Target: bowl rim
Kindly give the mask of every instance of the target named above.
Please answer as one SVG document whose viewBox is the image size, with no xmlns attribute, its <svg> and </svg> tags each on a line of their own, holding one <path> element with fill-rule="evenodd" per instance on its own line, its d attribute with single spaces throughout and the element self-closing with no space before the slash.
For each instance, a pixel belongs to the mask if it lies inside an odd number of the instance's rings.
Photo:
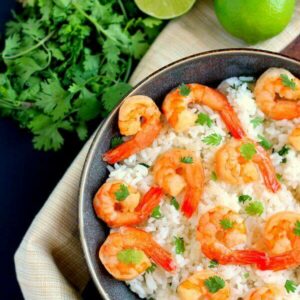
<svg viewBox="0 0 300 300">
<path fill-rule="evenodd" d="M 93 135 L 92 139 L 93 139 L 84 162 L 80 180 L 79 192 L 78 215 L 79 236 L 85 260 L 87 264 L 89 272 L 93 280 L 93 281 L 104 300 L 112 300 L 103 287 L 97 275 L 90 256 L 84 230 L 83 204 L 84 202 L 84 191 L 87 179 L 87 174 L 92 162 L 92 157 L 99 142 L 99 138 L 106 129 L 106 125 L 119 109 L 124 99 L 134 93 L 138 89 L 154 77 L 159 75 L 171 69 L 175 66 L 178 66 L 192 60 L 205 57 L 226 54 L 251 54 L 274 57 L 286 60 L 300 67 L 300 61 L 283 54 L 265 50 L 246 48 L 230 48 L 228 49 L 221 49 L 202 52 L 190 55 L 170 63 L 153 72 L 147 76 L 137 84 L 133 88 L 128 94 L 124 96 L 122 100 L 113 110 L 106 119 L 101 122 Z"/>
</svg>

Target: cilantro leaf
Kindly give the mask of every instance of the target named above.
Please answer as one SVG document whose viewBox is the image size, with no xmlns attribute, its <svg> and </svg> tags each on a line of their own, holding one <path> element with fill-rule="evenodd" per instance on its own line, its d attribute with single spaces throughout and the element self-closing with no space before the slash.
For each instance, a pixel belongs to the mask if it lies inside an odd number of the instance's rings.
<svg viewBox="0 0 300 300">
<path fill-rule="evenodd" d="M 152 263 L 150 267 L 147 268 L 146 273 L 153 273 L 157 267 L 158 266 L 154 263 Z"/>
<path fill-rule="evenodd" d="M 263 136 L 262 135 L 258 135 L 259 140 L 260 139 L 259 143 L 264 149 L 268 150 L 272 148 L 273 144 L 269 141 Z"/>
<path fill-rule="evenodd" d="M 251 143 L 245 143 L 247 144 L 243 144 L 240 148 L 240 152 L 242 156 L 243 157 L 247 160 L 251 160 L 256 153 L 255 145 Z"/>
<path fill-rule="evenodd" d="M 264 120 L 264 118 L 260 117 L 255 117 L 255 118 L 250 121 L 250 123 L 254 126 L 252 127 L 257 128 L 259 125 L 263 124 Z"/>
<path fill-rule="evenodd" d="M 124 143 L 123 138 L 119 136 L 114 136 L 116 137 L 112 137 L 111 142 L 111 148 L 114 148 Z"/>
<path fill-rule="evenodd" d="M 252 199 L 252 197 L 248 195 L 244 194 L 243 194 L 238 197 L 238 201 L 241 203 L 245 203 L 247 201 L 251 201 Z"/>
<path fill-rule="evenodd" d="M 230 220 L 225 218 L 224 220 L 223 218 L 220 222 L 221 227 L 226 230 L 229 229 L 231 229 L 233 227 L 234 223 Z"/>
<path fill-rule="evenodd" d="M 297 87 L 294 79 L 290 79 L 286 74 L 281 74 L 280 77 L 283 85 L 292 89 L 292 90 L 296 90 L 296 86 Z"/>
<path fill-rule="evenodd" d="M 252 201 L 245 209 L 246 213 L 251 216 L 256 216 L 254 215 L 261 216 L 264 210 L 264 206 L 263 206 L 262 202 L 258 201 Z"/>
<path fill-rule="evenodd" d="M 183 96 L 187 96 L 189 95 L 191 90 L 190 89 L 188 85 L 182 83 L 179 87 L 179 94 Z"/>
<path fill-rule="evenodd" d="M 196 121 L 195 122 L 196 124 L 203 125 L 207 125 L 208 127 L 212 127 L 211 126 L 213 122 L 211 118 L 207 114 L 203 113 L 199 113 Z"/>
<path fill-rule="evenodd" d="M 285 284 L 284 286 L 288 294 L 289 293 L 294 293 L 296 291 L 298 284 L 295 282 L 291 280 L 286 280 Z"/>
<path fill-rule="evenodd" d="M 278 152 L 279 155 L 282 156 L 286 156 L 288 153 L 290 149 L 288 146 L 284 145 Z"/>
<path fill-rule="evenodd" d="M 160 210 L 160 206 L 158 206 L 154 208 L 152 212 L 151 217 L 155 218 L 156 219 L 161 219 L 163 216 Z"/>
<path fill-rule="evenodd" d="M 214 268 L 218 266 L 219 265 L 218 261 L 215 260 L 211 260 L 209 266 L 207 267 L 212 268 Z"/>
<path fill-rule="evenodd" d="M 295 226 L 293 232 L 296 236 L 300 236 L 300 221 L 298 221 L 300 220 L 296 221 Z"/>
<path fill-rule="evenodd" d="M 176 210 L 180 209 L 179 208 L 179 204 L 175 197 L 172 197 L 170 203 L 171 205 L 175 207 Z"/>
<path fill-rule="evenodd" d="M 210 145 L 217 146 L 221 143 L 222 139 L 221 135 L 214 133 L 215 134 L 211 134 L 203 138 L 202 140 L 205 144 Z"/>
<path fill-rule="evenodd" d="M 174 237 L 173 243 L 175 246 L 175 252 L 176 254 L 180 254 L 184 253 L 185 249 L 185 246 L 184 239 L 180 237 Z"/>
<path fill-rule="evenodd" d="M 125 249 L 118 252 L 117 257 L 118 261 L 125 264 L 138 264 L 142 262 L 145 255 L 143 251 L 134 249 Z"/>
<path fill-rule="evenodd" d="M 217 181 L 218 177 L 217 179 L 217 175 L 215 171 L 212 171 L 211 176 L 211 180 L 216 181 Z"/>
<path fill-rule="evenodd" d="M 115 195 L 116 200 L 119 201 L 124 201 L 129 195 L 129 191 L 127 186 L 123 184 L 121 184 L 118 190 L 114 193 Z"/>
<path fill-rule="evenodd" d="M 193 162 L 193 158 L 189 156 L 185 157 L 181 157 L 180 162 L 187 164 L 192 164 Z"/>
<path fill-rule="evenodd" d="M 283 176 L 281 174 L 277 173 L 276 172 L 276 177 L 278 181 L 282 182 L 283 180 Z"/>
<path fill-rule="evenodd" d="M 205 280 L 204 283 L 209 292 L 214 294 L 215 293 L 219 291 L 219 290 L 224 288 L 225 286 L 225 282 L 221 277 L 217 276 L 212 276 Z"/>
</svg>

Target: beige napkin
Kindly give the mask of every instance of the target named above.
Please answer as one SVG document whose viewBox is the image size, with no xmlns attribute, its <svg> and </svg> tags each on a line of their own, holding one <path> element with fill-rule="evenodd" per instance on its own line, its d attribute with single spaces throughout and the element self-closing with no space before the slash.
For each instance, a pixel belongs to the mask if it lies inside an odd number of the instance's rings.
<svg viewBox="0 0 300 300">
<path fill-rule="evenodd" d="M 15 261 L 17 277 L 25 299 L 48 299 L 55 300 L 80 299 L 80 295 L 89 280 L 89 276 L 79 241 L 77 212 L 78 206 L 78 191 L 81 173 L 86 155 L 92 139 L 90 139 L 66 172 L 52 193 L 42 209 L 33 221 L 15 255 Z M 136 84 L 147 75 L 164 65 L 190 54 L 221 48 L 246 47 L 246 45 L 225 33 L 220 26 L 213 12 L 212 1 L 208 0 L 199 0 L 190 13 L 168 24 L 152 46 L 135 71 L 131 79 L 131 84 Z M 300 32 L 300 4 L 298 0 L 296 12 L 292 21 L 286 30 L 278 36 L 266 42 L 256 45 L 257 48 L 275 51 L 280 51 L 288 45 Z"/>
</svg>

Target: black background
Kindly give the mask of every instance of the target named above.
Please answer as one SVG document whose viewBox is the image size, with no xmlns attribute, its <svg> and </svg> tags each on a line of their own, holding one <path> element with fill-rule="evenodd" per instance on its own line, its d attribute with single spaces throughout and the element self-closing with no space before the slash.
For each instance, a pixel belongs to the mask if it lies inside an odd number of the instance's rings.
<svg viewBox="0 0 300 300">
<path fill-rule="evenodd" d="M 0 119 L 0 232 L 0 237 L 1 241 L 0 252 L 0 265 L 1 269 L 0 274 L 0 299 L 23 299 L 21 292 L 16 280 L 13 257 L 15 252 L 34 217 L 40 209 L 53 189 L 82 146 L 73 135 L 68 137 L 64 149 L 58 152 L 41 152 L 33 149 L 31 141 L 32 136 L 25 130 L 19 128 L 16 122 L 6 119 Z M 0 0 L 0 23 L 1 41 L 3 41 L 4 24 L 11 16 L 11 10 L 17 6 L 15 0 Z M 85 299 L 101 299 L 91 283 L 85 293 Z"/>
</svg>

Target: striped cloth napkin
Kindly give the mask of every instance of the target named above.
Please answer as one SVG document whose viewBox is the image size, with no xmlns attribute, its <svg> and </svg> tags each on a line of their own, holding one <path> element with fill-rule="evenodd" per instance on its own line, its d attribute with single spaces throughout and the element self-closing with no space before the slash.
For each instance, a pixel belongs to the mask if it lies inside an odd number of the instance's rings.
<svg viewBox="0 0 300 300">
<path fill-rule="evenodd" d="M 16 274 L 25 299 L 62 300 L 81 298 L 81 293 L 90 278 L 81 248 L 79 239 L 77 214 L 78 206 L 78 192 L 81 173 L 86 155 L 91 143 L 91 137 L 58 184 L 46 202 L 44 206 L 33 221 L 15 255 Z M 211 0 L 200 0 L 188 14 L 169 23 L 154 43 L 137 68 L 131 78 L 131 84 L 135 85 L 146 76 L 166 64 L 189 55 L 205 51 L 223 48 L 230 48 L 247 47 L 247 45 L 233 38 L 223 31 L 216 18 L 213 11 L 213 5 Z M 286 30 L 277 37 L 257 45 L 256 48 L 280 52 L 296 38 L 300 32 L 300 4 L 298 0 L 296 12 L 292 21 Z"/>
</svg>

